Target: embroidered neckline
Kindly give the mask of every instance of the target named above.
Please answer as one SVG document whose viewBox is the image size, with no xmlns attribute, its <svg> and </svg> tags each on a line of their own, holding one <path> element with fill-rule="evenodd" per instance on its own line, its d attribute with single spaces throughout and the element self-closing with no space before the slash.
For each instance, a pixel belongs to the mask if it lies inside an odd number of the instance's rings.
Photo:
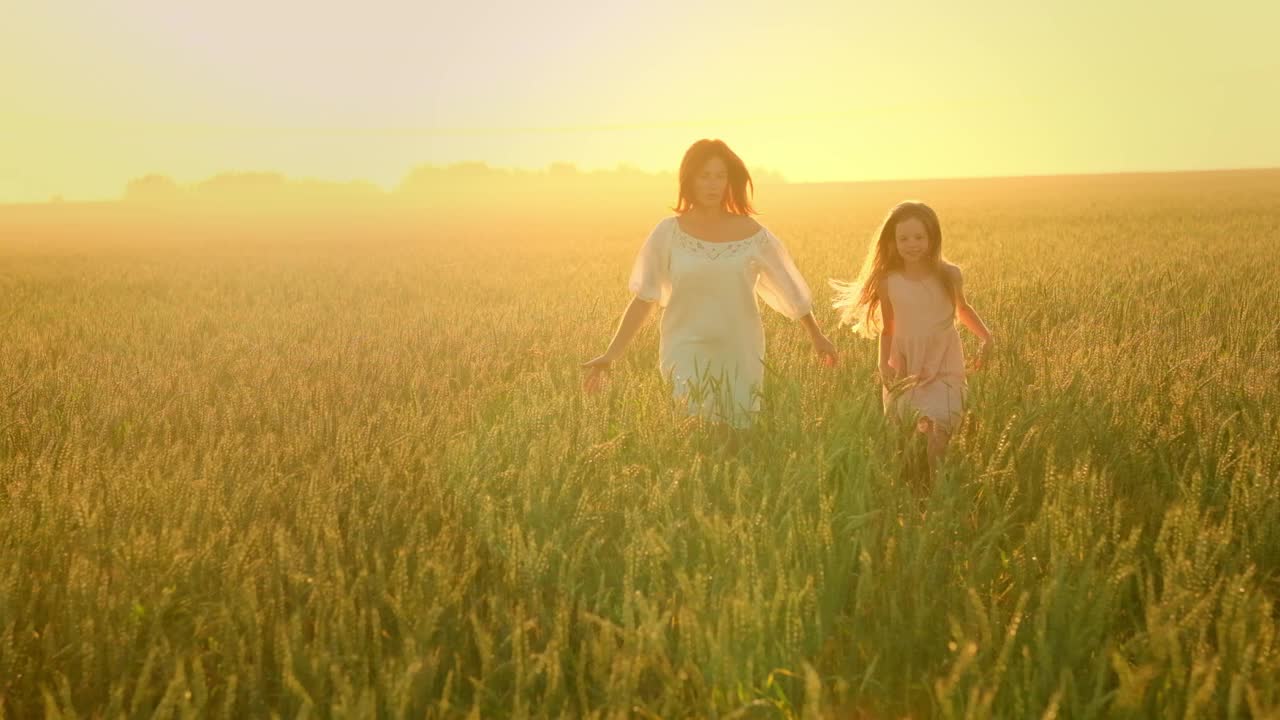
<svg viewBox="0 0 1280 720">
<path fill-rule="evenodd" d="M 765 230 L 763 226 L 750 236 L 739 240 L 719 242 L 707 241 L 692 235 L 683 230 L 678 221 L 673 218 L 674 231 L 681 247 L 695 254 L 702 255 L 714 259 L 725 256 L 735 256 L 767 237 Z"/>
</svg>

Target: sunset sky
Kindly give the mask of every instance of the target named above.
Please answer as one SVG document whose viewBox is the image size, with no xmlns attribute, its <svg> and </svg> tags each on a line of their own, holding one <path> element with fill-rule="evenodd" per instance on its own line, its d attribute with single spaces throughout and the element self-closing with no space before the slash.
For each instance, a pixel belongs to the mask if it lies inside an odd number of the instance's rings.
<svg viewBox="0 0 1280 720">
<path fill-rule="evenodd" d="M 231 170 L 276 170 L 293 177 L 370 181 L 391 190 L 414 165 L 476 160 L 499 166 L 541 168 L 556 160 L 602 169 L 624 163 L 648 170 L 674 170 L 686 145 L 703 136 L 724 138 L 753 167 L 775 169 L 792 181 L 816 181 L 1280 166 L 1280 2 L 947 2 L 687 3 L 580 0 L 442 3 L 379 0 L 339 3 L 309 1 L 17 0 L 6 4 L 0 38 L 0 202 L 117 198 L 128 180 L 150 173 L 164 173 L 185 184 Z"/>
</svg>

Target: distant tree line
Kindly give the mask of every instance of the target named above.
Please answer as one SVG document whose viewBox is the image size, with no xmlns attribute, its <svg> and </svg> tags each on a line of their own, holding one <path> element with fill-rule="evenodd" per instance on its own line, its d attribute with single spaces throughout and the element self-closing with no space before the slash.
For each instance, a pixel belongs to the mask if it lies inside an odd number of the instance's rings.
<svg viewBox="0 0 1280 720">
<path fill-rule="evenodd" d="M 470 199 L 493 198 L 494 193 L 535 200 L 541 197 L 563 196 L 567 192 L 637 191 L 674 194 L 677 181 L 673 172 L 650 173 L 624 164 L 610 170 L 583 170 L 570 163 L 554 163 L 541 171 L 493 167 L 481 162 L 464 162 L 447 166 L 421 165 L 412 169 L 393 190 L 386 191 L 372 183 L 362 181 L 340 182 L 310 179 L 293 179 L 277 172 L 228 172 L 185 186 L 166 175 L 151 174 L 129 181 L 122 196 L 125 202 L 142 204 L 254 204 L 279 206 L 314 205 L 318 203 L 367 204 L 393 203 L 432 204 L 436 200 L 463 201 Z M 755 168 L 752 172 L 756 185 L 786 182 L 779 173 Z"/>
</svg>

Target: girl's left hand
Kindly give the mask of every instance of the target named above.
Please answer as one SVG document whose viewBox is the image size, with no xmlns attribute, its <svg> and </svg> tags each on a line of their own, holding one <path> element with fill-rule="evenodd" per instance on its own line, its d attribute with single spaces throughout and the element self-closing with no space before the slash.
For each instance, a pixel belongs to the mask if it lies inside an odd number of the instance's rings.
<svg viewBox="0 0 1280 720">
<path fill-rule="evenodd" d="M 837 362 L 837 351 L 835 345 L 824 335 L 818 335 L 813 338 L 813 349 L 820 357 L 822 363 L 829 367 L 835 366 Z"/>
</svg>

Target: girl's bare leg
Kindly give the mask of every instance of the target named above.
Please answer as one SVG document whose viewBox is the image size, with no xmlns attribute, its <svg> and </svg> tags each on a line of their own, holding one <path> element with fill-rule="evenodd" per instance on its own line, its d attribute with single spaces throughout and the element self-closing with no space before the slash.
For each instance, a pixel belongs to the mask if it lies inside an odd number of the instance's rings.
<svg viewBox="0 0 1280 720">
<path fill-rule="evenodd" d="M 899 423 L 895 421 L 894 426 L 898 432 L 900 452 L 903 452 L 902 480 L 910 489 L 913 495 L 918 499 L 924 498 L 928 490 L 928 458 L 926 436 L 921 432 L 913 432 L 912 425 L 908 422 Z M 919 429 L 918 424 L 915 429 Z"/>
<path fill-rule="evenodd" d="M 727 454 L 737 454 L 744 446 L 748 438 L 749 429 L 736 427 L 728 423 L 716 423 L 715 428 L 716 440 L 721 450 Z"/>
<path fill-rule="evenodd" d="M 928 463 L 931 478 L 936 477 L 938 469 L 948 446 L 951 433 L 930 419 L 930 427 L 926 434 L 927 442 Z"/>
<path fill-rule="evenodd" d="M 920 417 L 917 422 L 916 429 L 919 435 L 925 441 L 925 451 L 927 466 L 927 481 L 930 486 L 937 475 L 938 469 L 945 454 L 950 438 L 950 432 L 939 424 L 934 419 L 927 417 Z"/>
</svg>

